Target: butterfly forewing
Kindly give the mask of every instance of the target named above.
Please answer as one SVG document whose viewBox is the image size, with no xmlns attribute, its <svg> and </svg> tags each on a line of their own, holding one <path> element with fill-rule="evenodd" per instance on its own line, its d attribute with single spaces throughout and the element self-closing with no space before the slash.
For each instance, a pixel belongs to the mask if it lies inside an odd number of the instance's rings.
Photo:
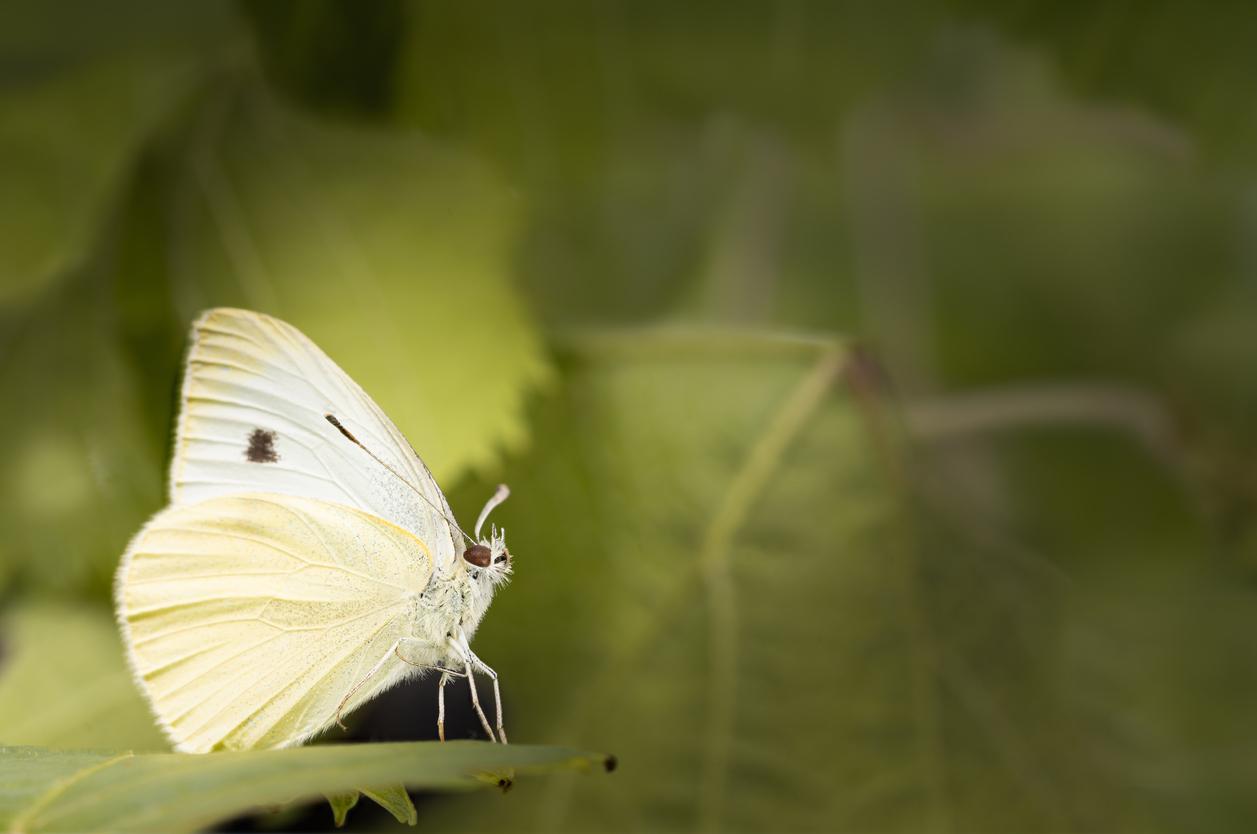
<svg viewBox="0 0 1257 834">
<path fill-rule="evenodd" d="M 171 503 L 186 504 L 246 491 L 264 491 L 342 503 L 369 512 L 408 530 L 428 545 L 438 566 L 448 566 L 462 549 L 447 519 L 453 516 L 433 477 L 396 427 L 362 389 L 306 336 L 282 321 L 250 311 L 220 308 L 206 312 L 194 325 L 185 374 L 170 484 Z"/>
<path fill-rule="evenodd" d="M 118 577 L 117 605 L 129 662 L 164 728 L 181 751 L 283 747 L 300 742 L 332 724 L 342 699 L 382 660 L 384 664 L 343 705 L 346 714 L 407 674 L 411 667 L 389 654 L 398 639 L 411 633 L 407 607 L 427 585 L 434 566 L 425 546 L 406 530 L 345 505 L 279 494 L 247 494 L 170 507 L 155 517 L 131 542 Z"/>
</svg>

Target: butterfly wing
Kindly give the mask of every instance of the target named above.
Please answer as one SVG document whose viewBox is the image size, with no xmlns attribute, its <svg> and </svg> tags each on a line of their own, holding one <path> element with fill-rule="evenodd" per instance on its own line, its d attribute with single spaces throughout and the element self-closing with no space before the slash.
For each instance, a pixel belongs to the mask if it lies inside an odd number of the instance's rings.
<svg viewBox="0 0 1257 834">
<path fill-rule="evenodd" d="M 186 365 L 170 480 L 171 503 L 193 503 L 220 496 L 252 491 L 316 498 L 359 508 L 408 530 L 430 546 L 438 568 L 447 568 L 462 550 L 447 501 L 429 471 L 401 433 L 368 395 L 310 340 L 292 326 L 270 316 L 243 310 L 219 308 L 206 311 L 194 325 Z"/>
<path fill-rule="evenodd" d="M 196 752 L 225 749 L 277 748 L 299 743 L 332 724 L 340 701 L 378 664 L 384 664 L 343 705 L 346 714 L 413 670 L 391 652 L 398 638 L 410 635 L 409 605 L 427 585 L 434 567 L 426 547 L 410 533 L 386 521 L 344 505 L 278 494 L 247 494 L 170 507 L 153 518 L 130 543 L 117 576 L 116 603 L 128 660 L 160 723 L 179 750 Z"/>
</svg>

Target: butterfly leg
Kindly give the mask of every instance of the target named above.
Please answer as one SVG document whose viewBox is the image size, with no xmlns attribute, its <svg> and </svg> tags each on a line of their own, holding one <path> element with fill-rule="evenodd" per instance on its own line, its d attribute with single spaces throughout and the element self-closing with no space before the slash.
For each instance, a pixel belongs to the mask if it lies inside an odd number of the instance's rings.
<svg viewBox="0 0 1257 834">
<path fill-rule="evenodd" d="M 472 652 L 471 657 L 474 665 L 491 678 L 494 692 L 496 727 L 499 739 L 503 744 L 508 743 L 503 724 L 503 713 L 498 674 Z"/>
<path fill-rule="evenodd" d="M 444 743 L 445 737 L 444 721 L 445 715 L 445 700 L 444 693 L 445 687 L 450 679 L 450 672 L 443 672 L 438 684 L 438 712 L 437 725 L 439 740 Z"/>
<path fill-rule="evenodd" d="M 403 637 L 394 642 L 393 646 L 369 672 L 354 684 L 338 705 L 335 714 L 335 722 L 342 729 L 347 729 L 341 720 L 344 707 L 357 691 L 369 680 L 376 675 L 387 661 L 393 656 L 410 665 L 418 668 L 443 672 L 443 678 L 448 676 L 463 677 L 464 673 L 441 666 L 417 663 L 406 658 L 401 651 L 403 644 L 410 642 L 414 642 L 412 638 Z"/>
<path fill-rule="evenodd" d="M 400 643 L 393 649 L 398 658 L 404 662 L 421 669 L 439 671 L 441 675 L 438 684 L 438 708 L 437 727 L 439 740 L 445 742 L 444 722 L 445 714 L 445 707 L 444 690 L 451 677 L 468 677 L 466 673 L 451 669 L 444 665 L 444 661 L 440 661 L 441 665 L 418 663 L 408 659 L 401 654 Z"/>
<path fill-rule="evenodd" d="M 501 703 L 501 698 L 499 680 L 497 674 L 487 667 L 485 667 L 492 677 L 495 700 L 496 722 L 496 727 L 501 743 L 505 744 L 508 743 L 503 724 L 503 713 Z"/>
<path fill-rule="evenodd" d="M 409 665 L 425 670 L 442 672 L 446 676 L 451 676 L 461 678 L 466 676 L 465 673 L 457 670 L 451 669 L 443 665 L 434 665 L 421 663 L 417 663 L 404 657 L 400 651 L 400 646 L 401 640 L 394 646 L 394 652 L 398 658 Z"/>
<path fill-rule="evenodd" d="M 497 739 L 480 704 L 477 690 L 474 678 L 472 662 L 468 659 L 465 663 L 466 676 L 468 679 L 473 707 L 484 729 L 490 740 L 496 742 Z"/>
<path fill-rule="evenodd" d="M 474 668 L 479 667 L 492 677 L 497 705 L 498 728 L 501 729 L 501 715 L 500 692 L 497 681 L 497 674 L 480 660 L 470 648 L 468 639 L 464 631 L 460 627 L 456 633 L 450 635 L 450 645 L 458 655 L 462 657 L 468 678 L 473 706 L 490 740 L 499 741 L 492 730 L 480 704 L 474 680 Z M 506 743 L 504 735 L 502 742 Z"/>
<path fill-rule="evenodd" d="M 465 673 L 469 683 L 469 688 L 473 707 L 489 739 L 494 742 L 498 741 L 489 723 L 480 703 L 474 677 L 474 671 L 477 666 L 484 666 L 483 662 L 478 659 L 470 649 L 468 640 L 464 631 L 460 627 L 457 631 L 448 635 L 448 645 L 453 655 L 461 658 L 464 665 Z M 496 678 L 496 673 L 489 672 Z M 497 688 L 495 679 L 495 693 Z"/>
</svg>

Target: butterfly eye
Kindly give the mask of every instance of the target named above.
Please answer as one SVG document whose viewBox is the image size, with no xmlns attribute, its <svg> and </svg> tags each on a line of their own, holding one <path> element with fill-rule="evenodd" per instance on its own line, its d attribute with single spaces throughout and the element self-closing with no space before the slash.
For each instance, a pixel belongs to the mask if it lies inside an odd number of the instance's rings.
<svg viewBox="0 0 1257 834">
<path fill-rule="evenodd" d="M 463 557 L 468 563 L 478 567 L 484 568 L 490 565 L 492 557 L 491 550 L 484 545 L 476 544 L 469 548 L 464 552 Z"/>
</svg>

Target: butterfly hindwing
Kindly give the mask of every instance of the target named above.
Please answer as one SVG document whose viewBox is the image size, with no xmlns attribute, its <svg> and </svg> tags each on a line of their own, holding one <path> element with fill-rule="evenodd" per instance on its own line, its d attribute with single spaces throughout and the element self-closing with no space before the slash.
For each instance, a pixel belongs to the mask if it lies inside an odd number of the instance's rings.
<svg viewBox="0 0 1257 834">
<path fill-rule="evenodd" d="M 333 723 L 339 702 L 382 660 L 384 665 L 343 705 L 346 714 L 407 674 L 411 667 L 389 654 L 397 639 L 411 633 L 408 606 L 427 585 L 434 567 L 426 546 L 409 532 L 369 514 L 341 504 L 278 494 L 245 494 L 171 506 L 153 518 L 130 543 L 117 579 L 117 608 L 129 662 L 167 734 L 183 752 L 282 747 L 299 743 Z"/>
<path fill-rule="evenodd" d="M 449 566 L 461 551 L 457 533 L 447 521 L 453 515 L 433 477 L 400 432 L 368 395 L 312 342 L 292 326 L 268 316 L 244 310 L 219 308 L 207 311 L 194 325 L 183 385 L 170 482 L 171 502 L 182 505 L 249 490 L 307 497 L 345 504 L 369 512 L 406 529 L 428 544 L 439 568 Z"/>
</svg>

